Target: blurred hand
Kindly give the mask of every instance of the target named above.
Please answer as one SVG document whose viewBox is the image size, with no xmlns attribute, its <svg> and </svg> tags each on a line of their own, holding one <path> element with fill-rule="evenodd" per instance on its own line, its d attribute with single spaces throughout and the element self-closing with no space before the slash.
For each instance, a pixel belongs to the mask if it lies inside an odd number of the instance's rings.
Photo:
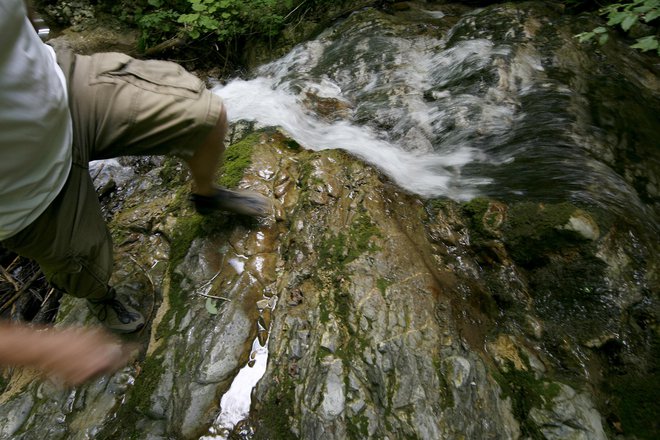
<svg viewBox="0 0 660 440">
<path fill-rule="evenodd" d="M 117 338 L 100 329 L 82 328 L 55 329 L 51 328 L 33 328 L 19 324 L 1 324 L 0 329 L 0 364 L 36 367 L 45 373 L 56 377 L 70 385 L 77 385 L 100 375 L 111 373 L 126 365 L 135 350 L 135 346 L 122 344 Z"/>
<path fill-rule="evenodd" d="M 79 328 L 59 331 L 44 330 L 46 333 L 50 332 L 43 342 L 44 346 L 43 355 L 39 358 L 37 365 L 40 369 L 61 379 L 67 384 L 76 385 L 101 375 L 111 373 L 126 365 L 130 357 L 132 350 L 130 346 L 123 346 L 118 339 L 101 330 Z"/>
</svg>

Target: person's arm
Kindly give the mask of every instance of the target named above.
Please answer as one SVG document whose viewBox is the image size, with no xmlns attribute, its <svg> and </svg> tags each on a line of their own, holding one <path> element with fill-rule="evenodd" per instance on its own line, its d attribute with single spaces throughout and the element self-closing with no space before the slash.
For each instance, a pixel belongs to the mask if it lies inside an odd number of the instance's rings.
<svg viewBox="0 0 660 440">
<path fill-rule="evenodd" d="M 116 338 L 101 330 L 81 328 L 56 329 L 50 328 L 35 328 L 22 324 L 0 322 L 0 364 L 4 365 L 34 367 L 50 375 L 56 376 L 68 384 L 76 385 L 103 374 L 115 371 L 126 364 L 131 354 L 131 348 L 124 347 Z"/>
</svg>

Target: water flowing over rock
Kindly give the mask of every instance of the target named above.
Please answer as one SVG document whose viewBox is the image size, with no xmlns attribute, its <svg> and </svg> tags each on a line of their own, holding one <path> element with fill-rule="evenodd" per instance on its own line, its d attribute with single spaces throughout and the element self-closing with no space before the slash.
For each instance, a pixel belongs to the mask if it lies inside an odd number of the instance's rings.
<svg viewBox="0 0 660 440">
<path fill-rule="evenodd" d="M 361 439 L 365 438 L 476 439 L 649 439 L 658 437 L 658 259 L 657 124 L 652 124 L 660 106 L 658 82 L 641 57 L 616 41 L 602 49 L 578 44 L 571 36 L 591 24 L 587 18 L 567 17 L 542 3 L 496 5 L 473 11 L 462 6 L 409 2 L 393 14 L 370 7 L 355 13 L 280 60 L 260 68 L 255 79 L 233 81 L 215 91 L 226 99 L 233 126 L 222 183 L 238 175 L 241 186 L 272 196 L 276 204 L 274 215 L 259 221 L 224 215 L 206 219 L 193 213 L 185 200 L 190 189 L 186 169 L 175 159 L 126 159 L 97 163 L 94 174 L 112 228 L 116 254 L 115 283 L 132 290 L 149 323 L 141 333 L 125 338 L 140 345 L 139 358 L 120 372 L 75 389 L 65 389 L 24 369 L 5 374 L 0 397 L 0 439 Z M 56 325 L 94 324 L 82 300 L 63 297 Z"/>
</svg>

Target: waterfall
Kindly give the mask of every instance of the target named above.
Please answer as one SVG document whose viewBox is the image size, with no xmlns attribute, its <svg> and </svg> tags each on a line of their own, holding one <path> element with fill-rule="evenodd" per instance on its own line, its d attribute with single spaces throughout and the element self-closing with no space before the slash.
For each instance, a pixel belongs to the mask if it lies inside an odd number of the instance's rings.
<svg viewBox="0 0 660 440">
<path fill-rule="evenodd" d="M 213 89 L 226 103 L 230 121 L 249 120 L 264 126 L 278 126 L 303 146 L 314 151 L 339 147 L 377 167 L 404 189 L 423 196 L 467 200 L 480 195 L 507 200 L 570 201 L 586 204 L 657 227 L 654 210 L 646 205 L 633 183 L 617 166 L 616 159 L 602 153 L 620 148 L 602 128 L 584 116 L 590 109 L 577 85 L 590 79 L 559 75 L 561 53 L 550 53 L 513 26 L 505 31 L 482 23 L 479 14 L 467 14 L 442 37 L 430 35 L 412 35 L 382 15 L 373 14 L 370 19 L 356 24 L 353 16 L 321 34 L 317 39 L 300 45 L 280 59 L 259 68 L 252 79 L 235 79 Z M 589 86 L 600 94 L 599 83 Z"/>
</svg>

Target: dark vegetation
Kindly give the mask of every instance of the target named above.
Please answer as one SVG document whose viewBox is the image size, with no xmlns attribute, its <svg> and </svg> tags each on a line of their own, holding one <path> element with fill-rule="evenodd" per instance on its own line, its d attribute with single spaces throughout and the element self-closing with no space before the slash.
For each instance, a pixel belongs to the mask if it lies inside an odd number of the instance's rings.
<svg viewBox="0 0 660 440">
<path fill-rule="evenodd" d="M 50 323 L 54 319 L 58 306 L 61 293 L 48 285 L 47 281 L 36 263 L 22 258 L 0 246 L 0 318 L 34 322 L 35 323 Z"/>
</svg>

